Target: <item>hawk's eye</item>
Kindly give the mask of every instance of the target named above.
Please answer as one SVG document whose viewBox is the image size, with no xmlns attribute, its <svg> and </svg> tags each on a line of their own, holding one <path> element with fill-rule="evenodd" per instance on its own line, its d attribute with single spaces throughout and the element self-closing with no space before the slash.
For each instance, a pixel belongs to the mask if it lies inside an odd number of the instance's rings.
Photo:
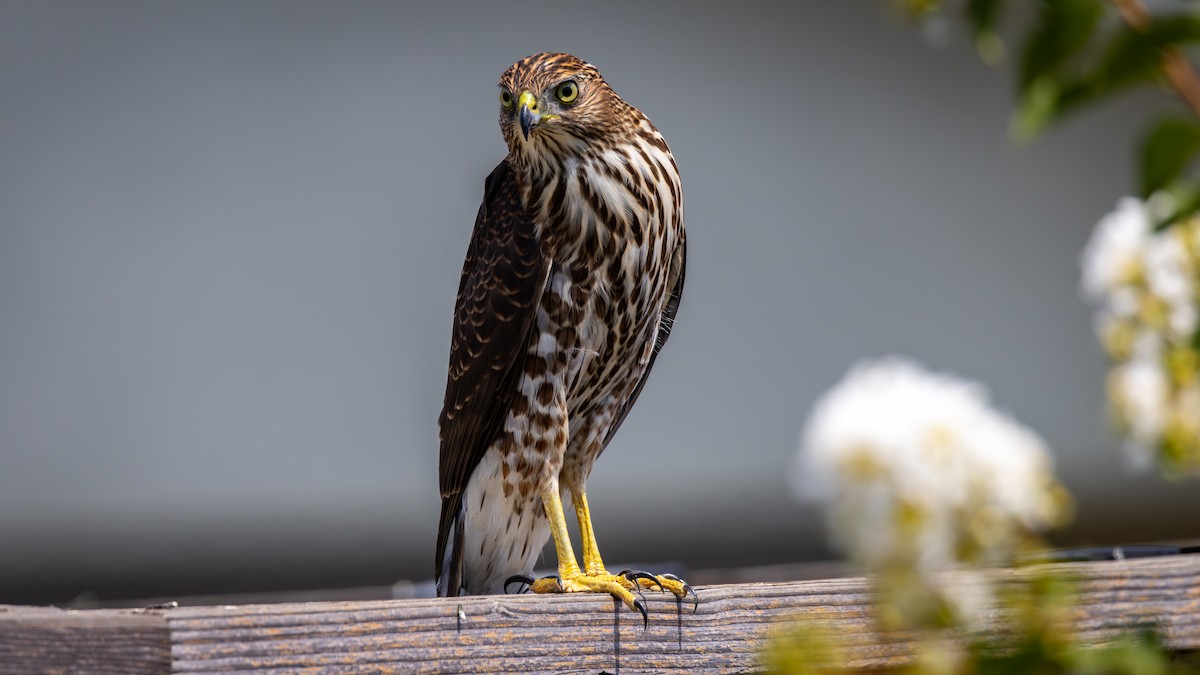
<svg viewBox="0 0 1200 675">
<path fill-rule="evenodd" d="M 558 100 L 565 104 L 569 104 L 575 102 L 579 94 L 579 89 L 577 84 L 573 81 L 566 81 L 558 86 L 555 91 L 555 95 Z"/>
<path fill-rule="evenodd" d="M 507 89 L 502 89 L 499 96 L 502 107 L 507 108 L 511 108 L 514 102 L 512 94 Z"/>
</svg>

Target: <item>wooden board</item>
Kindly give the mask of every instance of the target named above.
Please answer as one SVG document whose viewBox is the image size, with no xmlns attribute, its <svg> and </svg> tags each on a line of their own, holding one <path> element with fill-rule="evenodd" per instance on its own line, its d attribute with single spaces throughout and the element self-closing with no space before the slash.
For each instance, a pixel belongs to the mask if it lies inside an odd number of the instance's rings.
<svg viewBox="0 0 1200 675">
<path fill-rule="evenodd" d="M 0 606 L 0 673 L 7 675 L 28 675 L 40 673 L 115 675 L 154 675 L 170 672 L 170 642 L 167 622 L 161 615 L 133 610 L 67 610 L 37 607 Z"/>
<path fill-rule="evenodd" d="M 119 673 L 360 673 L 364 672 L 479 673 L 503 672 L 644 673 L 752 672 L 759 666 L 758 657 L 772 632 L 818 612 L 846 640 L 851 666 L 865 667 L 904 663 L 911 651 L 908 643 L 882 641 L 872 628 L 872 614 L 863 578 L 699 587 L 700 604 L 694 613 L 689 603 L 679 607 L 671 595 L 646 592 L 650 626 L 643 628 L 641 617 L 598 595 L 504 596 L 386 601 L 301 603 L 183 608 L 134 615 L 127 612 L 70 612 L 54 621 L 31 622 L 32 610 L 16 608 L 0 611 L 0 664 L 14 658 L 27 669 L 0 672 L 86 672 L 52 669 L 56 663 L 104 663 L 123 655 L 139 666 Z M 1053 565 L 1082 579 L 1077 614 L 1082 639 L 1100 644 L 1134 623 L 1157 622 L 1172 650 L 1200 650 L 1200 554 L 1137 560 Z M 67 637 L 74 629 L 86 634 L 86 624 L 112 638 L 70 646 Z M 161 657 L 162 639 L 170 639 L 169 666 Z M 1027 570 L 997 572 L 1005 576 L 1027 574 Z M 24 626 L 24 632 L 10 633 L 10 625 Z"/>
</svg>

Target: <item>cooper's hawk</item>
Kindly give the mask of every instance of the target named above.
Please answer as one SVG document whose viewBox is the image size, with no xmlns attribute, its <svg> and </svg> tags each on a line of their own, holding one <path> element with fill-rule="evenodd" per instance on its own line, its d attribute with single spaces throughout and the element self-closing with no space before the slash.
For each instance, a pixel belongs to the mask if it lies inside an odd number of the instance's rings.
<svg viewBox="0 0 1200 675">
<path fill-rule="evenodd" d="M 662 587 L 682 597 L 691 589 L 674 577 L 632 573 L 610 574 L 601 559 L 590 519 L 585 484 L 592 467 L 635 402 L 672 327 L 684 284 L 685 242 L 681 185 L 676 164 L 663 137 L 641 112 L 620 98 L 592 65 L 565 53 L 539 53 L 517 62 L 500 77 L 500 126 L 510 152 L 488 177 L 458 290 L 446 394 L 440 421 L 440 482 L 442 506 L 435 562 L 439 595 L 499 593 L 513 575 L 528 575 L 548 535 L 554 535 L 559 576 L 530 582 L 534 592 L 606 591 L 646 615 L 631 590 Z M 582 536 L 582 569 L 575 556 L 561 504 L 570 495 Z"/>
</svg>

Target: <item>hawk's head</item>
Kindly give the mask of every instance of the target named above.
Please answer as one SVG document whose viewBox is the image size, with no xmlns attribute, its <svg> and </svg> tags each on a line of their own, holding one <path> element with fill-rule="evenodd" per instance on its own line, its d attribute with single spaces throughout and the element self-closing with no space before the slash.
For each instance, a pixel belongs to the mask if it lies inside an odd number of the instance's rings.
<svg viewBox="0 0 1200 675">
<path fill-rule="evenodd" d="M 607 137 L 623 130 L 638 113 L 618 97 L 594 66 L 568 54 L 545 52 L 524 58 L 505 71 L 500 78 L 500 125 L 511 152 L 520 155 L 569 154 L 572 147 Z"/>
</svg>

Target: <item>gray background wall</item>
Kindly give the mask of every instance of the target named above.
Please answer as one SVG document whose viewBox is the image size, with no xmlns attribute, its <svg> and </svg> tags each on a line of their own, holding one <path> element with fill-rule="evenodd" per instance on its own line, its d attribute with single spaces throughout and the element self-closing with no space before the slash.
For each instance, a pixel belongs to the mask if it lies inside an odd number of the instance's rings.
<svg viewBox="0 0 1200 675">
<path fill-rule="evenodd" d="M 977 63 L 961 34 L 934 50 L 878 1 L 753 4 L 652 3 L 86 2 L 8 0 L 0 5 L 0 601 L 62 601 L 88 590 L 102 597 L 377 583 L 429 576 L 436 519 L 436 433 L 455 287 L 484 177 L 505 152 L 496 123 L 496 77 L 517 58 L 544 49 L 571 51 L 597 64 L 619 93 L 645 111 L 669 139 L 683 172 L 690 250 L 688 287 L 677 329 L 639 405 L 595 472 L 590 485 L 600 541 L 610 562 L 679 559 L 694 567 L 808 560 L 828 556 L 817 514 L 790 499 L 785 470 L 810 403 L 860 357 L 900 352 L 987 382 L 1000 403 L 1048 439 L 1081 509 L 1062 542 L 1125 541 L 1197 536 L 1198 486 L 1129 476 L 1103 417 L 1103 358 L 1077 295 L 1077 255 L 1095 221 L 1130 189 L 1131 138 L 1164 98 L 1140 97 L 1083 116 L 1026 150 L 1007 140 L 1008 76 Z"/>
</svg>

